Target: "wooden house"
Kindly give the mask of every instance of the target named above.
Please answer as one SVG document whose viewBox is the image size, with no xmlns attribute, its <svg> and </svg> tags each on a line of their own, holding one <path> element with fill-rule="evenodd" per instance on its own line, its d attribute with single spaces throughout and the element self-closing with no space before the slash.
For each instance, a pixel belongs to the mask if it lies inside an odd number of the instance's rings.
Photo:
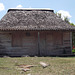
<svg viewBox="0 0 75 75">
<path fill-rule="evenodd" d="M 0 20 L 0 55 L 18 56 L 28 55 L 33 56 L 37 55 L 38 56 L 47 56 L 54 55 L 71 54 L 72 52 L 72 31 L 75 30 L 75 27 L 65 22 L 55 14 L 53 10 L 47 9 L 9 9 L 5 16 Z"/>
</svg>

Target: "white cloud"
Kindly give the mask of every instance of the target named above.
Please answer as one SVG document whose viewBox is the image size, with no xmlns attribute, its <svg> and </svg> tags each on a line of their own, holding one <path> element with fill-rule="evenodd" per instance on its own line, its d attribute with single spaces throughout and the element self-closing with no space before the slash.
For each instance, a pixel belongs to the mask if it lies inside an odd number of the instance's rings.
<svg viewBox="0 0 75 75">
<path fill-rule="evenodd" d="M 72 17 L 68 11 L 60 10 L 56 13 L 60 13 L 61 15 L 61 17 L 64 21 L 64 17 L 72 18 L 70 17 Z"/>
<path fill-rule="evenodd" d="M 15 8 L 22 8 L 24 6 L 21 5 L 19 5 Z"/>
<path fill-rule="evenodd" d="M 5 8 L 3 4 L 4 3 L 0 3 L 0 11 L 3 11 Z"/>
</svg>

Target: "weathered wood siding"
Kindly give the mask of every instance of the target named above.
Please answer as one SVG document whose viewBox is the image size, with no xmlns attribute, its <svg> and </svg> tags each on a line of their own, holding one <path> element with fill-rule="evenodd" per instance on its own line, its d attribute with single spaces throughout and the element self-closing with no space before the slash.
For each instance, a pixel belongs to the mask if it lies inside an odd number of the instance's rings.
<svg viewBox="0 0 75 75">
<path fill-rule="evenodd" d="M 32 55 L 33 56 L 33 55 L 38 55 L 38 45 L 37 45 L 38 44 L 38 41 L 37 41 L 37 32 L 35 31 L 34 33 L 33 31 L 29 31 L 29 32 L 14 32 L 15 36 L 13 35 L 13 37 L 14 37 L 12 40 L 12 42 L 16 42 L 14 43 L 13 47 L 11 47 L 11 49 L 10 49 L 11 51 L 10 51 L 10 55 L 12 55 L 12 56 L 15 55 L 15 56 Z M 16 43 L 17 45 L 15 45 Z M 13 40 L 14 39 L 14 41 Z M 13 34 L 13 33 L 12 34 Z M 28 34 L 29 33 L 29 34 Z M 16 36 L 16 37 L 15 37 Z M 14 38 L 15 38 L 15 39 Z"/>
<path fill-rule="evenodd" d="M 45 32 L 47 33 L 46 36 L 46 45 L 47 55 L 55 55 L 66 54 L 70 54 L 71 52 L 71 46 L 72 42 L 71 44 L 72 37 L 71 39 L 70 34 L 72 32 L 63 31 L 65 32 L 61 31 L 55 31 L 57 32 L 54 31 L 52 32 Z"/>
<path fill-rule="evenodd" d="M 40 56 L 44 55 L 45 56 L 47 51 L 46 50 L 46 33 L 41 31 L 42 32 L 38 32 L 40 33 L 39 36 L 40 39 L 38 40 L 40 40 L 39 45 L 40 52 Z"/>
<path fill-rule="evenodd" d="M 29 32 L 29 35 L 24 34 L 23 37 L 23 42 L 24 52 L 25 56 L 26 54 L 31 55 L 38 55 L 38 41 L 37 32 L 36 31 L 34 32 Z"/>
<path fill-rule="evenodd" d="M 14 32 L 10 31 L 12 32 L 6 32 L 8 33 L 4 32 L 0 33 L 0 54 L 5 55 L 16 56 L 29 55 L 38 55 L 38 46 L 37 43 L 38 45 L 37 41 L 38 43 L 37 38 L 37 34 L 38 33 L 34 32 L 31 31 L 29 36 L 26 35 L 26 32 L 20 32 L 16 31 L 18 32 Z"/>
<path fill-rule="evenodd" d="M 49 32 L 51 31 L 47 31 L 43 32 L 40 32 L 40 51 L 41 57 L 43 55 L 47 56 L 48 55 L 54 55 L 63 54 L 63 48 L 64 50 L 63 45 L 63 32 L 59 31 L 61 32 L 56 31 L 58 32 L 53 31 Z"/>
<path fill-rule="evenodd" d="M 53 53 L 54 47 L 54 41 L 53 36 L 53 32 L 47 32 L 46 35 L 46 52 L 47 54 L 45 55 L 51 55 Z"/>
<path fill-rule="evenodd" d="M 0 33 L 0 54 L 3 54 L 12 56 L 16 56 L 29 55 L 36 55 L 40 54 L 41 56 L 54 55 L 66 54 L 70 54 L 71 52 L 71 40 L 72 42 L 71 37 L 71 32 L 67 31 L 12 31 L 8 32 L 10 31 L 5 32 L 7 31 L 3 32 L 5 31 L 1 32 Z M 39 32 L 39 40 L 38 37 L 38 32 Z M 37 52 L 39 51 L 40 53 Z"/>
<path fill-rule="evenodd" d="M 5 55 L 9 54 L 8 53 L 8 48 L 11 47 L 11 38 L 12 38 L 10 33 L 0 33 L 0 54 Z"/>
<path fill-rule="evenodd" d="M 70 32 L 65 32 L 67 33 L 63 32 L 63 44 L 65 53 L 69 54 L 68 53 L 70 54 L 71 52 L 71 40 L 72 38 L 70 36 Z"/>
<path fill-rule="evenodd" d="M 12 46 L 15 47 L 22 47 L 22 39 L 23 37 L 22 32 L 13 32 L 12 35 Z"/>
</svg>

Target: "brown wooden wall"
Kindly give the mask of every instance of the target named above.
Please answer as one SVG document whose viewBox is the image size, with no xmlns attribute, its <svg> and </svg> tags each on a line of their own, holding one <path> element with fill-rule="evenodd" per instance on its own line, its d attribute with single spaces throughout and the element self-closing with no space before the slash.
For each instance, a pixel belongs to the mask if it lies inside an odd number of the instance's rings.
<svg viewBox="0 0 75 75">
<path fill-rule="evenodd" d="M 0 34 L 0 54 L 3 54 L 12 56 L 16 56 L 29 55 L 39 55 L 43 56 L 54 55 L 66 54 L 70 54 L 71 52 L 71 39 L 70 35 L 71 35 L 70 33 L 72 32 L 67 31 L 9 31 L 11 32 L 7 31 L 1 31 Z M 39 34 L 37 33 L 39 32 Z"/>
</svg>

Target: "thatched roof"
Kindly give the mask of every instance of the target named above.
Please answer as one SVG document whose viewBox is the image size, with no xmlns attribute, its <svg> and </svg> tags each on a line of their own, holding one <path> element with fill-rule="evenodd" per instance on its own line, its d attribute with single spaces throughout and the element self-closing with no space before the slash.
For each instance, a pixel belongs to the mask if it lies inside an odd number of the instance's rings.
<svg viewBox="0 0 75 75">
<path fill-rule="evenodd" d="M 0 30 L 75 30 L 75 26 L 69 25 L 69 24 L 65 22 L 61 19 L 58 17 L 57 16 L 53 11 L 54 10 L 44 9 L 9 9 L 5 16 L 0 20 Z"/>
</svg>

